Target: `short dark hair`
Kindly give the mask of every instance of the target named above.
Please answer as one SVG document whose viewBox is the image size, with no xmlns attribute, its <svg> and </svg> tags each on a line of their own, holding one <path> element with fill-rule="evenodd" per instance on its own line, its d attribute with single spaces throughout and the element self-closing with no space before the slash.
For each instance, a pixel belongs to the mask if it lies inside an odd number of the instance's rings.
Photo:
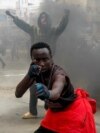
<svg viewBox="0 0 100 133">
<path fill-rule="evenodd" d="M 51 56 L 52 56 L 52 54 L 50 46 L 46 43 L 42 42 L 39 42 L 34 44 L 31 46 L 30 53 L 31 58 L 32 56 L 32 51 L 35 49 L 47 48 Z"/>
</svg>

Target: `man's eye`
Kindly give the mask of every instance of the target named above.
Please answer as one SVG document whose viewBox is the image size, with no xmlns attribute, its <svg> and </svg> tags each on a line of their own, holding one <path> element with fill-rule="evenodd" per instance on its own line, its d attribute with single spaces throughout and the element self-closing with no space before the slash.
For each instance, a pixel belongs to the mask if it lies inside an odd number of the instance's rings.
<svg viewBox="0 0 100 133">
<path fill-rule="evenodd" d="M 43 61 L 47 61 L 48 59 L 49 58 L 44 58 Z"/>
<path fill-rule="evenodd" d="M 36 62 L 39 62 L 40 60 L 41 59 L 36 59 Z"/>
</svg>

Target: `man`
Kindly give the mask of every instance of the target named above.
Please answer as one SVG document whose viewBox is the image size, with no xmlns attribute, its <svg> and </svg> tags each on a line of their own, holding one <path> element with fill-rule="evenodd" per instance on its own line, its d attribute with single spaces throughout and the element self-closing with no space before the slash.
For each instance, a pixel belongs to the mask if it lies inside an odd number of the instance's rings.
<svg viewBox="0 0 100 133">
<path fill-rule="evenodd" d="M 77 89 L 74 93 L 74 89 L 68 76 L 66 72 L 59 66 L 55 65 L 53 61 L 52 56 L 51 50 L 48 44 L 41 42 L 34 44 L 31 48 L 30 52 L 32 60 L 32 62 L 28 71 L 26 75 L 21 82 L 17 85 L 16 89 L 15 94 L 17 98 L 22 97 L 23 95 L 30 86 L 35 82 L 35 90 L 37 97 L 45 102 L 45 106 L 47 110 L 47 112 L 42 121 L 40 127 L 33 133 L 96 133 L 95 124 L 93 114 L 96 110 L 95 101 L 89 97 L 88 93 L 82 89 Z"/>
<path fill-rule="evenodd" d="M 1 57 L 0 56 L 0 61 L 2 65 L 2 68 L 4 68 L 6 64 L 5 63 Z"/>
<path fill-rule="evenodd" d="M 5 68 L 6 64 L 3 58 L 2 58 L 5 53 L 3 46 L 3 44 L 1 44 L 2 42 L 0 40 L 0 60 L 2 67 L 3 68 Z"/>
<path fill-rule="evenodd" d="M 29 34 L 30 38 L 31 38 L 31 42 L 32 44 L 38 42 L 42 42 L 40 41 L 48 43 L 51 47 L 53 55 L 55 54 L 56 48 L 56 42 L 59 37 L 63 32 L 65 29 L 68 23 L 69 15 L 69 10 L 64 9 L 66 10 L 64 10 L 64 15 L 61 21 L 57 27 L 52 27 L 50 16 L 45 12 L 42 12 L 39 17 L 38 20 L 38 27 L 34 26 L 34 25 L 32 26 L 28 24 L 24 21 L 13 15 L 8 11 L 6 11 L 6 14 L 12 17 L 15 24 L 24 31 Z M 34 88 L 33 90 L 34 85 L 33 84 L 30 88 L 30 97 L 29 112 L 25 113 L 22 118 L 28 119 L 31 118 L 37 117 L 37 99 L 34 93 Z"/>
<path fill-rule="evenodd" d="M 32 44 L 38 42 L 45 42 L 49 44 L 52 50 L 53 54 L 55 53 L 56 47 L 56 42 L 60 35 L 62 34 L 66 27 L 68 23 L 69 17 L 69 10 L 65 9 L 64 11 L 64 15 L 61 21 L 57 27 L 52 27 L 51 19 L 48 13 L 44 12 L 40 13 L 40 15 L 39 15 L 37 23 L 38 23 L 38 27 L 37 27 L 34 25 L 32 25 L 32 26 L 27 23 L 24 21 L 13 15 L 8 11 L 6 11 L 6 14 L 13 18 L 13 22 L 21 29 L 25 32 L 28 33 L 31 39 L 31 42 Z"/>
</svg>

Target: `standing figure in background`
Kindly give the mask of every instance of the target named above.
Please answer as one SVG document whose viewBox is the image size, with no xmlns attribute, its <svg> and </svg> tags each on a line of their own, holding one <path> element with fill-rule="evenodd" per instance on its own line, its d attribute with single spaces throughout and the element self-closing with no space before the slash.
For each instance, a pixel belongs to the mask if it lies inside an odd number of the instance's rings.
<svg viewBox="0 0 100 133">
<path fill-rule="evenodd" d="M 0 43 L 0 61 L 3 69 L 4 67 L 5 69 L 6 64 L 2 56 L 4 56 L 5 52 L 4 47 L 3 49 L 3 44 Z"/>
<path fill-rule="evenodd" d="M 32 25 L 32 26 L 27 23 L 24 21 L 13 15 L 8 11 L 6 11 L 6 14 L 13 18 L 13 22 L 21 29 L 27 33 L 28 33 L 31 39 L 31 44 L 38 42 L 45 42 L 49 44 L 52 50 L 53 54 L 55 53 L 56 49 L 56 42 L 60 35 L 62 34 L 66 27 L 68 23 L 69 17 L 69 10 L 65 9 L 64 11 L 64 15 L 59 24 L 57 27 L 52 27 L 51 19 L 48 13 L 44 12 L 40 13 L 37 23 L 38 23 L 38 27 L 37 27 L 34 25 Z"/>
<path fill-rule="evenodd" d="M 52 57 L 52 52 L 48 44 L 41 42 L 34 44 L 31 48 L 30 52 L 32 60 L 32 63 L 27 73 L 17 86 L 16 89 L 15 94 L 17 98 L 19 98 L 23 96 L 23 95 L 32 84 L 35 83 L 35 88 L 34 88 L 38 99 L 40 99 L 44 101 L 47 111 L 44 117 L 41 122 L 40 127 L 33 133 L 96 133 L 95 123 L 93 113 L 97 112 L 96 111 L 96 101 L 93 99 L 89 97 L 89 95 L 84 89 L 78 88 L 74 91 L 74 89 L 73 85 L 72 85 L 69 77 L 63 68 L 55 64 L 54 63 Z"/>
<path fill-rule="evenodd" d="M 0 61 L 2 65 L 2 68 L 4 68 L 6 64 L 5 64 L 4 60 L 0 57 Z"/>
<path fill-rule="evenodd" d="M 8 11 L 6 11 L 6 14 L 12 17 L 15 24 L 21 29 L 27 33 L 28 33 L 31 39 L 31 42 L 32 44 L 38 42 L 45 42 L 49 44 L 52 50 L 53 55 L 55 54 L 56 48 L 56 42 L 60 35 L 62 34 L 66 27 L 68 23 L 69 17 L 69 10 L 65 9 L 64 11 L 64 15 L 61 20 L 58 26 L 56 27 L 52 27 L 52 25 L 50 17 L 46 12 L 42 12 L 39 17 L 37 23 L 38 23 L 38 27 L 37 27 L 33 25 L 32 26 L 27 23 L 24 21 L 13 15 Z M 36 117 L 37 115 L 37 99 L 34 92 L 34 83 L 30 88 L 30 99 L 29 112 L 25 113 L 23 116 L 23 118 L 27 119 Z"/>
</svg>

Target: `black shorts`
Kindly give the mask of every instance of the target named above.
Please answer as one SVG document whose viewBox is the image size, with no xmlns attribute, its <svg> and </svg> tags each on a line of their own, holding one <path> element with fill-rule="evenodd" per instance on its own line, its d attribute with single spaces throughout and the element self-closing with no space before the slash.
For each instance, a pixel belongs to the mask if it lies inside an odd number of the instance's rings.
<svg viewBox="0 0 100 133">
<path fill-rule="evenodd" d="M 56 132 L 52 131 L 48 129 L 41 126 L 33 133 L 58 133 Z"/>
</svg>

